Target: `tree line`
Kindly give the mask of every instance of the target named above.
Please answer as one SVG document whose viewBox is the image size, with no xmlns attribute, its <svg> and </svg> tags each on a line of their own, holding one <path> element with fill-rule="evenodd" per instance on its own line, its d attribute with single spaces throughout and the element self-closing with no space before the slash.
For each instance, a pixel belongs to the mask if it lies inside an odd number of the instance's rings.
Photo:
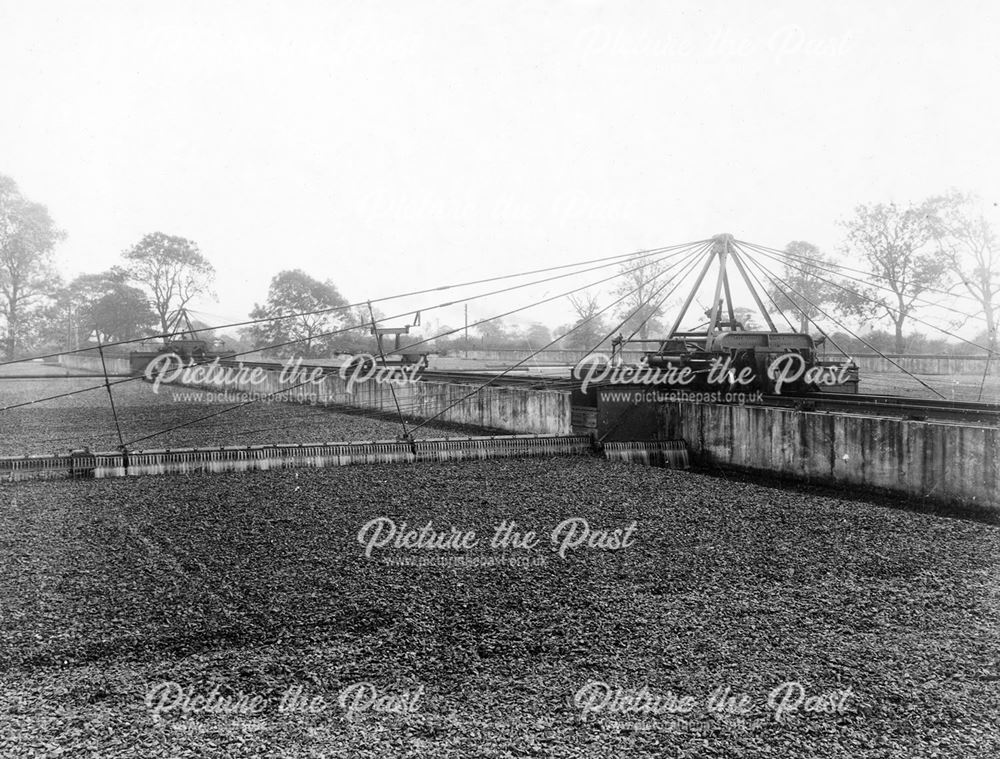
<svg viewBox="0 0 1000 759">
<path fill-rule="evenodd" d="M 860 261 L 873 278 L 837 265 L 841 262 L 805 242 L 790 243 L 786 250 L 790 261 L 784 266 L 784 291 L 776 287 L 770 292 L 784 309 L 800 312 L 803 322 L 826 319 L 837 313 L 870 324 L 891 323 L 892 347 L 897 353 L 916 352 L 917 344 L 944 345 L 940 335 L 963 328 L 969 321 L 980 320 L 983 327 L 972 341 L 992 350 L 998 347 L 997 325 L 1000 314 L 1000 259 L 995 232 L 976 197 L 954 192 L 903 207 L 890 203 L 859 205 L 851 218 L 840 223 L 846 235 L 843 252 Z M 908 324 L 917 326 L 910 334 L 905 333 Z M 936 330 L 941 318 L 946 320 L 946 326 Z M 838 268 L 850 276 L 837 275 Z M 882 338 L 877 329 L 872 336 Z"/>
<path fill-rule="evenodd" d="M 859 205 L 843 223 L 844 243 L 837 255 L 825 253 L 806 241 L 792 241 L 781 251 L 760 251 L 778 265 L 775 277 L 761 281 L 772 314 L 786 317 L 789 329 L 816 333 L 822 324 L 837 344 L 854 352 L 875 348 L 899 352 L 972 352 L 956 343 L 929 333 L 921 318 L 962 294 L 966 305 L 951 309 L 948 330 L 961 329 L 969 319 L 980 319 L 985 327 L 973 342 L 996 349 L 1000 316 L 1000 270 L 994 230 L 974 197 L 953 192 L 903 207 L 890 203 Z M 53 251 L 65 237 L 42 204 L 26 199 L 13 180 L 0 174 L 0 338 L 5 359 L 170 333 L 172 318 L 198 297 L 212 297 L 216 271 L 194 241 L 158 232 L 148 234 L 123 253 L 121 263 L 104 272 L 82 274 L 65 283 L 53 265 Z M 617 286 L 609 293 L 583 291 L 567 298 L 574 319 L 553 329 L 538 322 L 518 327 L 495 319 L 466 330 L 430 320 L 401 337 L 401 348 L 421 342 L 415 350 L 541 349 L 557 335 L 566 335 L 551 347 L 586 351 L 604 346 L 615 335 L 640 339 L 663 336 L 668 326 L 663 319 L 677 303 L 660 299 L 669 275 L 667 264 L 648 258 L 633 258 L 620 265 Z M 258 322 L 225 337 L 239 349 L 265 349 L 269 356 L 321 357 L 340 352 L 375 352 L 368 308 L 352 308 L 334 284 L 297 269 L 278 272 L 271 280 L 265 300 L 254 307 L 249 316 Z M 761 328 L 756 308 L 738 307 L 737 317 L 747 329 Z M 862 326 L 865 335 L 851 334 L 838 326 L 846 319 Z M 844 267 L 844 259 L 858 262 L 858 272 Z M 421 340 L 442 333 L 452 334 L 425 343 Z"/>
<path fill-rule="evenodd" d="M 1000 257 L 996 234 L 978 198 L 954 191 L 906 206 L 891 203 L 859 204 L 851 217 L 840 222 L 845 240 L 837 254 L 825 253 L 812 243 L 792 240 L 782 251 L 757 250 L 756 260 L 769 264 L 773 274 L 757 269 L 751 274 L 760 286 L 768 313 L 786 320 L 778 329 L 825 334 L 848 351 L 982 353 L 984 348 L 995 351 L 1000 343 Z M 612 295 L 624 299 L 611 318 L 600 314 L 602 299 L 598 293 L 586 292 L 570 298 L 577 320 L 557 331 L 577 327 L 565 346 L 582 349 L 594 346 L 620 317 L 618 333 L 636 339 L 663 336 L 670 327 L 663 320 L 679 301 L 657 302 L 656 296 L 668 268 L 662 261 L 634 259 L 620 265 L 622 276 Z M 735 309 L 737 318 L 747 329 L 762 329 L 758 309 L 744 306 Z M 971 340 L 953 340 L 948 338 L 971 322 L 984 325 Z M 881 323 L 892 325 L 889 331 L 880 328 Z M 848 322 L 858 326 L 849 332 Z"/>
<path fill-rule="evenodd" d="M 173 315 L 199 295 L 210 294 L 216 270 L 192 241 L 158 232 L 147 235 L 122 254 L 122 263 L 104 272 L 82 274 L 66 283 L 53 265 L 54 246 L 66 236 L 57 226 L 44 206 L 26 198 L 11 178 L 0 175 L 0 322 L 4 357 L 8 360 L 34 353 L 85 347 L 99 341 L 103 343 L 133 340 L 152 334 L 166 332 Z"/>
</svg>

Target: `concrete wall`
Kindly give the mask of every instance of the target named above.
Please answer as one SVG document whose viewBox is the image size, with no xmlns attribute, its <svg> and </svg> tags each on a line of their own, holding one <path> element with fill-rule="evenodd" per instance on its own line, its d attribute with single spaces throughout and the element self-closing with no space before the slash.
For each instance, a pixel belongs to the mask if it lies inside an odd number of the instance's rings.
<svg viewBox="0 0 1000 759">
<path fill-rule="evenodd" d="M 775 408 L 687 403 L 666 403 L 658 409 L 660 434 L 666 437 L 683 437 L 689 445 L 692 463 L 776 474 L 800 480 L 891 491 L 950 505 L 955 504 L 994 511 L 1000 509 L 1000 428 L 928 422 L 919 422 L 854 415 L 832 415 Z"/>
<path fill-rule="evenodd" d="M 534 352 L 526 350 L 454 350 L 447 355 L 495 364 L 501 367 L 507 367 L 522 360 L 526 359 Z M 525 368 L 536 365 L 573 365 L 592 353 L 570 350 L 544 350 L 534 356 L 523 365 Z M 627 351 L 623 354 L 625 362 L 634 362 L 640 360 L 644 354 L 640 351 Z M 597 352 L 610 356 L 612 349 L 608 348 Z"/>
<path fill-rule="evenodd" d="M 514 387 L 489 387 L 474 393 L 478 386 L 418 381 L 391 385 L 370 380 L 356 385 L 347 393 L 347 384 L 338 374 L 327 375 L 315 384 L 311 382 L 294 387 L 296 381 L 281 381 L 279 371 L 258 369 L 262 381 L 188 383 L 184 386 L 229 393 L 233 404 L 274 394 L 281 394 L 265 400 L 324 405 L 339 405 L 395 413 L 397 400 L 404 415 L 410 418 L 425 419 L 435 416 L 441 421 L 525 434 L 571 434 L 569 393 L 535 391 Z M 63 366 L 100 372 L 100 358 L 75 354 L 62 357 Z M 128 361 L 107 359 L 109 372 L 128 371 Z"/>
<path fill-rule="evenodd" d="M 102 372 L 102 366 L 100 356 L 95 351 L 86 353 L 63 355 L 59 357 L 59 364 L 69 369 L 76 369 L 89 372 Z M 106 356 L 104 361 L 108 374 L 126 374 L 130 372 L 129 359 L 121 357 Z"/>
<path fill-rule="evenodd" d="M 309 393 L 316 392 L 320 402 L 395 413 L 397 401 L 404 415 L 420 419 L 436 418 L 441 421 L 520 433 L 553 434 L 570 434 L 570 395 L 558 392 L 542 392 L 513 387 L 489 387 L 476 391 L 479 386 L 419 381 L 393 385 L 371 381 L 355 386 L 351 394 L 346 391 L 345 382 L 338 376 L 327 376 L 320 385 L 304 387 L 292 393 L 304 392 L 307 403 Z M 275 389 L 282 387 L 275 376 L 269 380 Z"/>
</svg>

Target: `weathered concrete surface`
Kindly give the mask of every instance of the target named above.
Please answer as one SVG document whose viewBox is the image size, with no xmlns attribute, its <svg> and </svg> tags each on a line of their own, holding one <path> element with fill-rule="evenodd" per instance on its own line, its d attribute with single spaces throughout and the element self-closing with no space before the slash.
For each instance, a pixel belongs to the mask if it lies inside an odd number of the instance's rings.
<svg viewBox="0 0 1000 759">
<path fill-rule="evenodd" d="M 498 350 L 455 350 L 451 352 L 457 357 L 466 358 L 470 360 L 495 364 L 504 368 L 525 360 L 524 368 L 536 365 L 563 365 L 572 366 L 593 352 L 554 349 L 541 351 L 533 355 L 534 351 L 511 349 L 502 349 Z M 643 351 L 626 351 L 623 355 L 623 361 L 630 363 L 637 362 L 643 358 Z M 611 351 L 610 347 L 596 352 L 610 355 Z"/>
<path fill-rule="evenodd" d="M 282 381 L 280 371 L 259 369 L 260 381 L 212 382 L 188 382 L 185 386 L 233 394 L 233 403 L 275 395 L 271 400 L 320 405 L 339 405 L 395 413 L 397 401 L 403 414 L 410 418 L 421 419 L 435 418 L 440 421 L 527 434 L 571 434 L 570 395 L 566 393 L 547 391 L 542 392 L 514 387 L 485 387 L 421 381 L 388 383 L 371 380 L 358 383 L 349 389 L 346 381 L 336 374 L 327 375 L 316 382 L 302 382 L 302 378 Z M 100 372 L 100 358 L 83 355 L 63 356 L 63 366 Z M 124 359 L 108 359 L 108 372 L 128 371 L 128 361 Z"/>
<path fill-rule="evenodd" d="M 101 360 L 96 351 L 85 353 L 64 355 L 59 357 L 59 364 L 67 368 L 81 370 L 89 372 L 102 372 Z M 129 359 L 120 357 L 105 356 L 106 369 L 109 374 L 128 374 L 130 370 Z"/>
<path fill-rule="evenodd" d="M 416 381 L 390 385 L 371 381 L 356 385 L 349 394 L 344 380 L 337 376 L 326 376 L 320 385 L 303 387 L 304 394 L 317 393 L 316 402 L 376 410 L 395 413 L 397 401 L 404 416 L 420 419 L 434 418 L 441 421 L 521 433 L 552 434 L 570 434 L 570 397 L 568 393 L 541 391 L 511 387 L 499 387 Z M 275 376 L 270 381 L 274 390 L 282 387 Z M 303 402 L 314 402 L 306 398 Z"/>
<path fill-rule="evenodd" d="M 657 429 L 664 438 L 683 437 L 689 445 L 693 464 L 769 473 L 805 481 L 895 492 L 948 505 L 959 505 L 995 511 L 1000 509 L 1000 428 L 913 421 L 857 415 L 835 415 L 767 407 L 688 403 L 664 403 L 657 408 Z"/>
</svg>

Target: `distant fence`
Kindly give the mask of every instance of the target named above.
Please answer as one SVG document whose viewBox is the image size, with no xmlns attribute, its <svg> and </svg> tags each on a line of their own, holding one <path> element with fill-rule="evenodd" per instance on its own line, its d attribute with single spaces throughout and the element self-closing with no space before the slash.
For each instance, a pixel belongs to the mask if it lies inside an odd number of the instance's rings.
<svg viewBox="0 0 1000 759">
<path fill-rule="evenodd" d="M 990 375 L 1000 375 L 1000 356 L 989 357 L 985 356 L 919 355 L 886 354 L 884 358 L 874 354 L 868 355 L 854 355 L 862 373 L 897 373 L 904 370 L 915 374 L 942 375 L 964 374 L 983 375 L 987 370 Z"/>
</svg>

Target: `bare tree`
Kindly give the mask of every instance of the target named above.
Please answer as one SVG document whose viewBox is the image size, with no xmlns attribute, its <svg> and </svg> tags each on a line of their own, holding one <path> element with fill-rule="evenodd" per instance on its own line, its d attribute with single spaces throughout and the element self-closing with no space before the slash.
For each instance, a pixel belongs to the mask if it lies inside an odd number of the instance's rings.
<svg viewBox="0 0 1000 759">
<path fill-rule="evenodd" d="M 332 282 L 317 280 L 300 269 L 279 272 L 271 280 L 266 301 L 263 305 L 256 304 L 250 315 L 252 319 L 269 319 L 253 327 L 254 347 L 265 349 L 272 345 L 279 346 L 270 352 L 277 356 L 286 357 L 300 355 L 308 357 L 325 356 L 334 349 L 338 335 L 330 335 L 343 326 L 347 302 Z M 366 313 L 365 321 L 370 320 Z"/>
<path fill-rule="evenodd" d="M 998 247 L 996 234 L 976 197 L 955 192 L 940 199 L 940 211 L 938 215 L 937 239 L 943 259 L 957 279 L 956 285 L 969 293 L 978 303 L 987 328 L 988 347 L 994 351 L 1000 341 L 997 331 L 1000 320 L 1000 251 Z"/>
<path fill-rule="evenodd" d="M 479 334 L 481 338 L 481 345 L 490 348 L 499 348 L 510 337 L 508 329 L 502 318 L 494 318 L 482 322 L 476 325 L 475 329 Z"/>
<path fill-rule="evenodd" d="M 45 206 L 28 200 L 22 195 L 15 182 L 8 177 L 0 174 L 0 315 L 5 323 L 4 350 L 6 358 L 11 359 L 23 346 L 30 326 L 26 317 L 30 309 L 36 307 L 45 296 L 53 293 L 59 287 L 59 278 L 52 265 L 51 254 L 56 243 L 65 236 L 57 229 Z"/>
<path fill-rule="evenodd" d="M 195 243 L 184 238 L 156 232 L 147 235 L 123 255 L 126 260 L 130 277 L 148 290 L 152 297 L 152 306 L 158 317 L 162 333 L 167 333 L 171 314 L 182 308 L 198 295 L 211 293 L 215 270 L 211 263 L 202 255 Z"/>
<path fill-rule="evenodd" d="M 619 307 L 618 315 L 625 321 L 623 328 L 629 332 L 637 332 L 639 338 L 645 340 L 656 319 L 664 313 L 661 302 L 663 296 L 661 280 L 667 267 L 663 262 L 648 257 L 643 259 L 633 258 L 621 264 L 619 283 L 614 292 L 615 296 L 623 298 Z"/>
<path fill-rule="evenodd" d="M 601 308 L 597 294 L 589 291 L 584 291 L 567 296 L 577 318 L 570 327 L 571 331 L 565 341 L 568 346 L 574 349 L 591 350 L 596 349 L 598 344 L 605 336 L 604 320 L 600 314 Z"/>
<path fill-rule="evenodd" d="M 552 341 L 552 337 L 551 330 L 546 326 L 538 322 L 533 322 L 525 328 L 523 333 L 524 339 L 529 349 L 535 350 L 545 346 Z"/>
<path fill-rule="evenodd" d="M 786 245 L 785 252 L 790 260 L 785 263 L 783 273 L 775 277 L 766 290 L 779 313 L 791 314 L 799 320 L 799 331 L 805 333 L 809 331 L 809 325 L 823 316 L 824 306 L 843 303 L 844 290 L 831 283 L 835 281 L 831 276 L 832 263 L 814 244 L 803 241 L 792 241 Z"/>
<path fill-rule="evenodd" d="M 147 294 L 142 290 L 127 283 L 127 273 L 120 269 L 114 268 L 107 271 L 78 276 L 54 294 L 52 305 L 42 321 L 43 332 L 52 344 L 66 344 L 70 347 L 78 347 L 81 340 L 94 333 L 103 342 L 134 339 L 150 333 L 155 325 L 156 317 L 151 310 Z"/>
<path fill-rule="evenodd" d="M 864 317 L 865 311 L 890 318 L 895 327 L 895 350 L 900 354 L 904 349 L 903 329 L 922 294 L 933 288 L 946 286 L 947 265 L 933 245 L 936 239 L 938 202 L 933 199 L 902 209 L 893 204 L 858 205 L 853 218 L 842 223 L 847 233 L 847 249 L 866 259 L 880 285 L 888 290 L 871 290 L 865 303 L 858 302 L 854 310 Z"/>
</svg>

